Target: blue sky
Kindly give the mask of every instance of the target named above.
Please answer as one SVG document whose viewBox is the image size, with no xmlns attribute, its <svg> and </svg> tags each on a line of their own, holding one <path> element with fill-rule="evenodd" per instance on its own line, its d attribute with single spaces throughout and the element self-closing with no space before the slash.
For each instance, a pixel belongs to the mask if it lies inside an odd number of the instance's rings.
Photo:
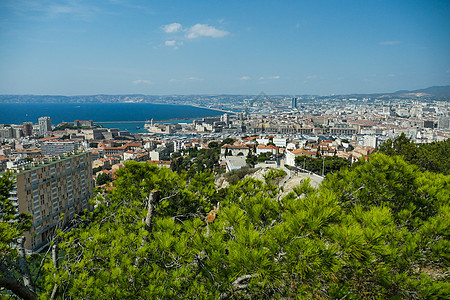
<svg viewBox="0 0 450 300">
<path fill-rule="evenodd" d="M 119 0 L 73 1 L 55 1 L 1 0 L 0 5 L 0 94 L 50 94 L 69 95 L 142 93 L 152 95 L 185 94 L 258 94 L 262 91 L 268 94 L 317 94 L 322 95 L 350 93 L 388 92 L 403 89 L 416 89 L 436 85 L 450 85 L 450 1 L 416 0 L 401 1 L 365 0 L 232 1 L 123 1 Z"/>
</svg>

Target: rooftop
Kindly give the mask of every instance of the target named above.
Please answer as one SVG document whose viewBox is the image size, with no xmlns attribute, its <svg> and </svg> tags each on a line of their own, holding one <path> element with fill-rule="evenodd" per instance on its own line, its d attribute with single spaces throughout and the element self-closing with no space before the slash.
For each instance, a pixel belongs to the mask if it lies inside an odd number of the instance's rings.
<svg viewBox="0 0 450 300">
<path fill-rule="evenodd" d="M 55 164 L 62 161 L 67 160 L 67 159 L 76 157 L 81 156 L 87 153 L 88 152 L 82 151 L 84 152 L 73 152 L 62 154 L 64 155 L 53 156 L 44 159 L 38 162 L 31 162 L 27 164 L 23 165 L 20 166 L 6 171 L 12 171 L 14 175 L 16 175 L 36 170 L 49 165 Z M 6 172 L 2 172 L 0 175 L 4 174 Z"/>
</svg>

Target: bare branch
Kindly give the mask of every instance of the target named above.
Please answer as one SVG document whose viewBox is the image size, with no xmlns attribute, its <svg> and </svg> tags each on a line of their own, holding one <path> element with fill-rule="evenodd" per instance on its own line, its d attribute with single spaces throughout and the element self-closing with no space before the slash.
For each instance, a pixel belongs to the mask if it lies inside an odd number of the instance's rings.
<svg viewBox="0 0 450 300">
<path fill-rule="evenodd" d="M 18 249 L 18 262 L 21 274 L 22 274 L 24 286 L 34 293 L 33 283 L 31 275 L 29 270 L 28 263 L 26 259 L 26 254 L 24 245 L 25 241 L 25 237 L 21 236 L 18 240 L 17 251 Z"/>
<path fill-rule="evenodd" d="M 56 244 L 52 246 L 52 259 L 54 266 L 54 267 L 56 270 L 57 271 L 59 267 L 58 264 L 58 256 L 57 258 L 58 252 L 58 245 Z M 51 300 L 56 299 L 58 290 L 58 284 L 55 283 L 52 293 L 50 298 Z"/>
</svg>

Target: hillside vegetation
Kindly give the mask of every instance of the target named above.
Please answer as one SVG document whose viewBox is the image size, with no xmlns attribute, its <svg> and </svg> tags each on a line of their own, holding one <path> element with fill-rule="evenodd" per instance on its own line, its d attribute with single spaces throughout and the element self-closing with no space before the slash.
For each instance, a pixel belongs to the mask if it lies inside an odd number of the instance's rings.
<svg viewBox="0 0 450 300">
<path fill-rule="evenodd" d="M 216 190 L 213 173 L 207 171 L 188 175 L 145 163 L 127 162 L 125 168 L 118 171 L 113 192 L 97 197 L 95 211 L 77 218 L 76 228 L 67 232 L 59 231 L 53 243 L 58 245 L 57 260 L 48 257 L 33 287 L 36 298 L 49 299 L 153 299 L 157 298 L 184 299 L 291 299 L 295 298 L 344 299 L 442 299 L 450 297 L 449 273 L 450 193 L 450 176 L 421 170 L 418 166 L 408 163 L 400 156 L 389 156 L 379 153 L 349 168 L 327 176 L 316 190 L 305 182 L 283 197 L 275 182 L 284 173 L 274 170 L 266 174 L 263 181 L 247 177 L 224 189 Z M 17 253 L 8 244 L 13 238 L 9 236 L 2 240 L 2 251 L 14 261 Z M 19 272 L 14 272 L 17 282 L 22 282 Z"/>
</svg>

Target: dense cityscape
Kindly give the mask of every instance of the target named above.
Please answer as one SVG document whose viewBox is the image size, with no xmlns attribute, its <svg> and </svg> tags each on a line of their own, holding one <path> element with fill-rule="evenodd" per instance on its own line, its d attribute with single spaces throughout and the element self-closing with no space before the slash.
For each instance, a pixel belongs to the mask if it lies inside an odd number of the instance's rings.
<svg viewBox="0 0 450 300">
<path fill-rule="evenodd" d="M 444 141 L 450 137 L 449 103 L 445 101 L 422 100 L 419 94 L 412 98 L 383 99 L 334 97 L 317 99 L 313 97 L 291 97 L 269 96 L 263 93 L 255 97 L 229 96 L 198 97 L 189 104 L 216 109 L 228 109 L 220 117 L 208 117 L 195 120 L 191 123 L 157 123 L 152 120 L 145 124 L 146 133 L 132 133 L 113 128 L 104 128 L 95 124 L 95 120 L 75 120 L 70 123 L 52 124 L 51 116 L 42 116 L 37 123 L 9 124 L 0 125 L 0 171 L 13 171 L 20 174 L 31 173 L 31 183 L 39 184 L 50 180 L 52 193 L 45 185 L 31 193 L 42 200 L 40 205 L 25 204 L 25 190 L 21 194 L 19 186 L 12 198 L 21 212 L 32 212 L 34 225 L 31 234 L 38 233 L 31 239 L 27 239 L 29 248 L 37 249 L 46 245 L 60 214 L 65 213 L 66 223 L 77 213 L 86 208 L 88 201 L 93 195 L 92 189 L 97 177 L 106 176 L 110 180 L 115 179 L 115 171 L 124 167 L 123 163 L 128 160 L 143 161 L 170 168 L 174 153 L 194 149 L 209 149 L 210 142 L 216 142 L 222 146 L 217 162 L 225 173 L 245 167 L 274 167 L 280 169 L 300 167 L 298 157 L 322 158 L 329 157 L 338 157 L 353 163 L 374 153 L 379 145 L 388 139 L 394 139 L 403 134 L 416 144 Z M 80 158 L 83 168 L 78 168 L 61 179 L 56 180 L 34 175 L 44 173 L 60 178 L 58 170 L 66 174 L 65 169 L 55 168 L 56 162 L 79 165 Z M 316 177 L 312 176 L 313 170 L 299 169 L 319 183 L 326 170 L 318 170 Z M 255 165 L 248 159 L 252 154 L 263 158 Z M 73 177 L 78 186 L 65 185 Z M 169 98 L 164 104 L 170 103 L 173 99 Z M 291 175 L 301 176 L 300 172 Z M 223 144 L 224 140 L 233 142 Z"/>
<path fill-rule="evenodd" d="M 346 299 L 450 299 L 450 1 L 436 0 L 419 1 L 395 0 L 237 1 L 53 0 L 1 0 L 0 9 L 0 299 L 52 300 L 81 299 Z"/>
</svg>

